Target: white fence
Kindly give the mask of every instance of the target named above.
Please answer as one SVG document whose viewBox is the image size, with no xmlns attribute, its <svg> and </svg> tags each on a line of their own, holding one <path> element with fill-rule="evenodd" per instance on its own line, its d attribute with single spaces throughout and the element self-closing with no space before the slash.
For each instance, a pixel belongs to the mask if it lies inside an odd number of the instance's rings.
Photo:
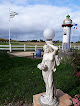
<svg viewBox="0 0 80 106">
<path fill-rule="evenodd" d="M 80 46 L 71 46 L 71 48 L 80 50 Z"/>
<path fill-rule="evenodd" d="M 24 50 L 22 51 L 31 50 L 35 50 L 36 52 L 36 49 L 43 49 L 43 46 L 36 46 L 38 45 L 33 46 L 29 46 L 24 44 L 25 45 L 13 45 L 9 44 L 11 45 L 0 45 L 0 50 L 10 50 L 8 51 L 12 52 L 12 50 Z"/>
<path fill-rule="evenodd" d="M 24 50 L 22 51 L 31 50 L 35 50 L 36 52 L 36 49 L 43 49 L 43 46 L 36 46 L 38 45 L 33 46 L 29 46 L 24 44 L 25 45 L 13 45 L 9 44 L 11 45 L 0 45 L 0 50 L 10 50 L 8 51 L 12 52 L 12 50 Z M 71 48 L 80 50 L 80 46 L 71 46 Z M 58 48 L 61 49 L 63 47 L 59 45 Z"/>
</svg>

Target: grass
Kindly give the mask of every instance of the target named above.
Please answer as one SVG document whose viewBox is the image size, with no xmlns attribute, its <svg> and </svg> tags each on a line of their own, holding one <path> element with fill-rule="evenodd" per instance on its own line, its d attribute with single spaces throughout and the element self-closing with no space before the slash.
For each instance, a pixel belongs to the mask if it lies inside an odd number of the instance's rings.
<svg viewBox="0 0 80 106">
<path fill-rule="evenodd" d="M 44 42 L 20 42 L 16 41 L 18 42 L 11 42 L 12 45 L 24 45 L 25 44 L 31 46 L 36 46 L 34 45 L 42 46 L 46 43 Z M 79 46 L 80 44 L 80 43 L 71 43 L 71 46 Z M 58 45 L 62 46 L 62 43 L 54 43 L 55 46 L 60 46 Z M 9 45 L 8 41 L 7 43 L 0 43 L 0 45 Z"/>
<path fill-rule="evenodd" d="M 25 99 L 29 102 L 33 101 L 31 99 L 32 95 L 35 95 L 33 94 L 41 92 L 43 91 L 42 88 L 44 88 L 44 84 L 41 75 L 41 71 L 40 71 L 36 68 L 38 63 L 41 61 L 39 60 L 35 60 L 34 62 L 34 60 L 22 57 L 10 57 L 9 55 L 5 54 L 0 54 L 0 102 L 3 103 L 4 103 L 6 99 L 9 103 L 10 102 L 13 100 L 27 98 Z M 42 81 L 40 81 L 41 79 Z"/>
<path fill-rule="evenodd" d="M 4 102 L 8 103 L 14 101 L 21 100 L 25 99 L 28 103 L 32 102 L 33 96 L 34 95 L 40 93 L 45 92 L 45 85 L 42 76 L 42 72 L 37 68 L 37 64 L 41 62 L 42 61 L 41 59 L 37 60 L 32 59 L 24 57 L 18 57 L 10 56 L 6 53 L 7 54 L 2 53 L 1 55 L 0 53 L 0 104 L 3 104 Z M 75 96 L 72 94 L 80 93 L 80 87 L 79 82 L 76 77 L 74 73 L 73 75 L 73 70 L 71 66 L 68 64 L 62 64 L 61 62 L 60 66 L 57 67 L 57 71 L 54 74 L 55 84 L 58 89 L 60 89 L 69 94 L 72 96 Z"/>
</svg>

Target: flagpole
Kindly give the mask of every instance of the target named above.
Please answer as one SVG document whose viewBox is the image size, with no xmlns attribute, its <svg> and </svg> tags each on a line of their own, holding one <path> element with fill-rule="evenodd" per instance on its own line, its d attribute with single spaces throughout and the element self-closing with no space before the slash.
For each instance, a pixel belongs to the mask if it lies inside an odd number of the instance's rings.
<svg viewBox="0 0 80 106">
<path fill-rule="evenodd" d="M 72 31 L 71 38 L 71 42 L 72 42 L 73 30 L 72 28 L 72 30 L 71 33 Z M 70 49 L 72 45 L 71 44 L 70 42 Z"/>
<path fill-rule="evenodd" d="M 9 9 L 9 46 L 10 44 L 10 7 Z"/>
<path fill-rule="evenodd" d="M 10 7 L 9 9 L 9 47 L 10 45 L 10 18 L 14 18 L 15 15 L 17 15 L 19 14 L 13 11 L 10 11 Z"/>
</svg>

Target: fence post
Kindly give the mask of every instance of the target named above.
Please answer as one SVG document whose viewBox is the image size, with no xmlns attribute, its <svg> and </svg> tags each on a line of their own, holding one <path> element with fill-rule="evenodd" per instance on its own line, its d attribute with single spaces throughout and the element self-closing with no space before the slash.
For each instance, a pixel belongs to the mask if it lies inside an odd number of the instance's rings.
<svg viewBox="0 0 80 106">
<path fill-rule="evenodd" d="M 75 50 L 75 45 L 74 48 Z"/>
<path fill-rule="evenodd" d="M 59 48 L 60 50 L 60 46 L 59 44 Z"/>
<path fill-rule="evenodd" d="M 10 52 L 12 52 L 11 45 L 10 43 L 9 47 L 10 45 Z"/>
<path fill-rule="evenodd" d="M 37 49 L 37 45 L 35 45 L 35 53 Z"/>
<path fill-rule="evenodd" d="M 24 51 L 26 51 L 26 47 L 24 43 Z"/>
<path fill-rule="evenodd" d="M 79 47 L 78 45 L 78 49 L 79 51 Z"/>
</svg>

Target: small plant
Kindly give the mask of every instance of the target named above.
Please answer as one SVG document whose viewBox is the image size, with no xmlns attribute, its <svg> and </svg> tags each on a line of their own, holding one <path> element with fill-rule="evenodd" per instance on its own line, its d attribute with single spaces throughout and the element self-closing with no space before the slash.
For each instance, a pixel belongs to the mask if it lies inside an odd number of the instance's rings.
<svg viewBox="0 0 80 106">
<path fill-rule="evenodd" d="M 80 52 L 76 51 L 74 51 L 73 55 L 64 57 L 62 60 L 62 63 L 65 64 L 71 65 L 73 68 L 74 73 L 77 74 L 78 72 L 78 77 L 79 75 L 78 71 L 79 73 L 80 71 Z"/>
<path fill-rule="evenodd" d="M 71 65 L 72 63 L 72 61 L 71 56 L 67 56 L 63 58 L 62 61 L 63 64 L 67 64 Z"/>
<path fill-rule="evenodd" d="M 75 74 L 76 73 L 80 71 L 80 53 L 79 53 L 76 51 L 75 51 L 72 57 L 72 66 L 74 70 Z"/>
<path fill-rule="evenodd" d="M 80 77 L 80 72 L 79 72 L 75 75 L 78 77 Z"/>
<path fill-rule="evenodd" d="M 72 106 L 80 106 L 80 95 L 75 95 L 75 97 L 71 99 L 72 101 Z"/>
</svg>

